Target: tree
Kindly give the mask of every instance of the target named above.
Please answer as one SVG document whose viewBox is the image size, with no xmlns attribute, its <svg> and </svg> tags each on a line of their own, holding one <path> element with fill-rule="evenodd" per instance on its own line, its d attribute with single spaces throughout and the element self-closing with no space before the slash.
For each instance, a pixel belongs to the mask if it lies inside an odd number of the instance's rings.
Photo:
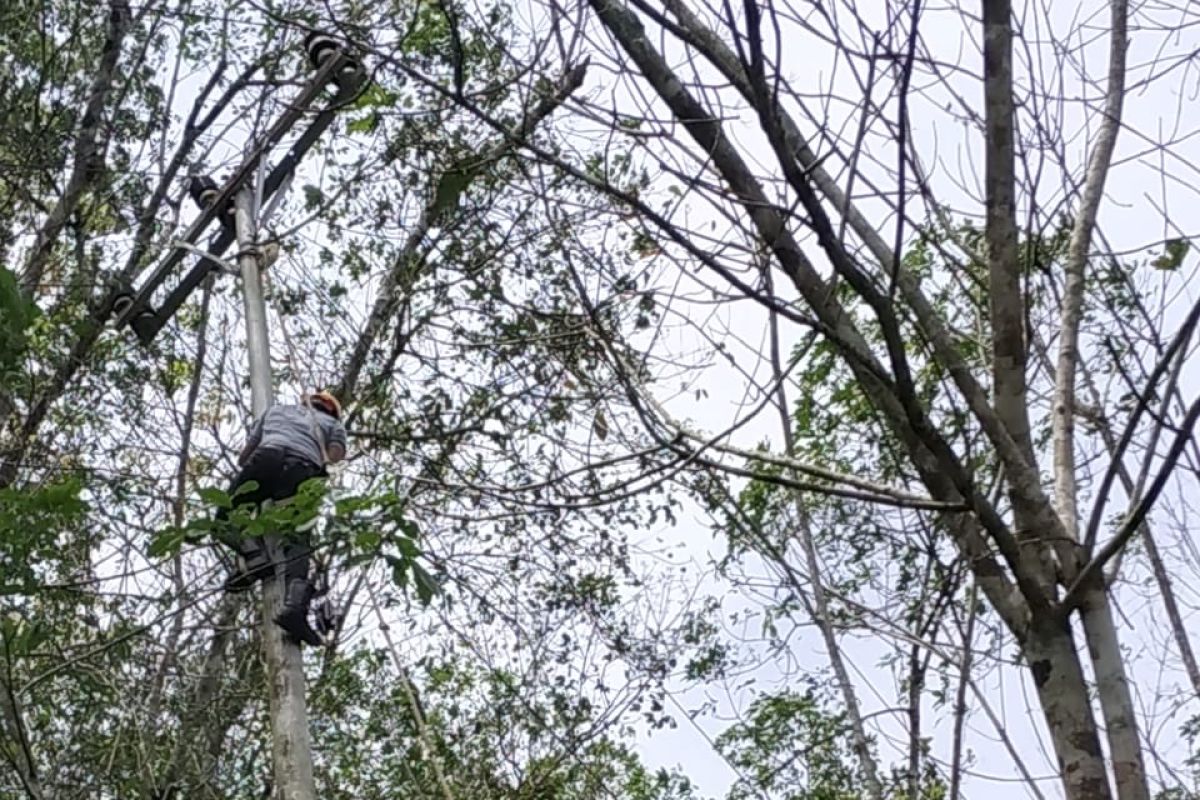
<svg viewBox="0 0 1200 800">
<path fill-rule="evenodd" d="M 206 546 L 210 505 L 229 500 L 217 489 L 245 417 L 237 299 L 224 280 L 211 281 L 145 351 L 111 323 L 110 286 L 131 281 L 159 258 L 188 214 L 182 201 L 188 171 L 221 170 L 238 159 L 243 141 L 289 97 L 293 77 L 305 68 L 299 42 L 314 24 L 380 48 L 478 100 L 477 108 L 510 116 L 505 132 L 484 138 L 453 99 L 413 84 L 387 60 L 377 60 L 373 86 L 355 101 L 342 140 L 321 148 L 320 168 L 302 174 L 276 220 L 286 252 L 270 274 L 279 376 L 291 390 L 333 384 L 350 404 L 358 461 L 327 497 L 317 495 L 252 523 L 261 527 L 324 511 L 324 554 L 336 560 L 342 605 L 380 616 L 345 624 L 339 646 L 309 656 L 316 694 L 347 689 L 337 665 L 374 654 L 386 621 L 407 627 L 434 598 L 456 603 L 427 625 L 429 645 L 466 639 L 464 619 L 489 615 L 492 624 L 469 626 L 483 648 L 533 632 L 558 637 L 615 613 L 601 608 L 622 575 L 624 537 L 561 521 L 554 507 L 486 488 L 498 476 L 520 481 L 566 450 L 550 429 L 585 400 L 547 404 L 526 396 L 534 374 L 564 373 L 588 356 L 573 345 L 564 278 L 529 255 L 553 236 L 526 212 L 527 178 L 513 156 L 514 144 L 535 136 L 584 78 L 583 67 L 566 63 L 551 81 L 504 62 L 511 15 L 503 5 L 471 14 L 402 3 L 335 8 L 319 19 L 300 6 L 279 15 L 209 2 L 86 10 L 71 3 L 6 9 L 5 58 L 33 118 L 52 100 L 61 114 L 41 138 L 21 129 L 4 141 L 5 153 L 56 144 L 54 161 L 9 165 L 11 220 L 29 218 L 29 236 L 13 235 L 5 266 L 1 490 L 5 533 L 35 522 L 28 540 L 12 534 L 4 570 L 8 611 L 24 619 L 8 629 L 5 792 L 32 797 L 258 797 L 273 790 L 264 765 L 265 711 L 254 627 L 243 601 L 220 595 L 220 562 Z M 403 756 L 385 771 L 358 775 L 357 789 L 390 797 L 390 782 L 465 792 L 458 780 L 508 788 L 514 764 L 570 797 L 610 775 L 632 798 L 682 796 L 687 784 L 646 770 L 621 742 L 607 740 L 609 701 L 596 696 L 575 723 L 584 729 L 518 756 L 481 753 L 467 776 L 450 771 L 474 753 L 441 745 L 439 720 L 413 740 L 384 742 Z M 334 733 L 405 698 L 371 694 L 314 718 L 322 767 L 334 774 L 369 757 L 369 742 L 336 753 Z M 560 671 L 526 664 L 517 716 L 572 667 L 595 694 L 603 654 L 576 657 L 569 643 L 538 648 Z M 626 714 L 654 685 L 639 676 L 620 686 L 612 707 Z M 544 583 L 546 611 L 535 618 L 514 586 Z M 412 668 L 398 652 L 389 677 L 407 686 Z M 651 665 L 659 650 L 633 641 L 621 647 Z M 606 620 L 616 637 L 640 639 L 638 626 Z M 605 512 L 631 514 L 656 503 L 634 498 Z M 33 516 L 51 497 L 68 519 Z M 525 282 L 516 289 L 487 264 L 503 264 Z M 446 330 L 462 359 L 445 359 Z M 376 293 L 369 313 L 359 314 L 364 293 Z M 460 549 L 484 547 L 461 565 Z M 525 555 L 513 564 L 514 541 Z"/>
<path fill-rule="evenodd" d="M 1196 452 L 1187 368 L 1197 311 L 1181 291 L 1196 260 L 1166 205 L 1116 240 L 1116 195 L 1140 184 L 1138 141 L 1187 165 L 1189 138 L 1149 132 L 1146 93 L 1178 87 L 1192 52 L 1147 9 L 1111 3 L 1101 41 L 1079 22 L 987 1 L 980 20 L 956 8 L 618 3 L 407 3 L 245 6 L 191 0 L 159 5 L 17 4 L 2 17 L 4 96 L 18 110 L 0 129 L 4 272 L 0 274 L 0 529 L 14 534 L 3 571 L 7 609 L 47 620 L 7 626 L 5 790 L 30 796 L 264 796 L 264 708 L 248 609 L 222 594 L 204 523 L 246 418 L 237 296 L 223 277 L 208 284 L 147 351 L 110 326 L 109 289 L 155 263 L 189 213 L 181 202 L 186 172 L 224 170 L 303 69 L 295 42 L 319 27 L 361 47 L 374 79 L 272 219 L 284 253 L 269 273 L 277 380 L 290 391 L 334 384 L 347 405 L 355 458 L 330 488 L 288 511 L 316 516 L 344 622 L 330 650 L 309 660 L 319 776 L 331 792 L 581 796 L 684 797 L 690 785 L 642 766 L 629 747 L 632 725 L 705 724 L 704 714 L 674 714 L 668 693 L 727 690 L 739 712 L 713 751 L 737 775 L 733 795 L 960 796 L 972 776 L 973 720 L 987 722 L 1029 795 L 1045 790 L 1022 739 L 1047 731 L 1065 797 L 1132 798 L 1188 790 L 1182 756 L 1155 747 L 1162 714 L 1193 718 L 1200 679 L 1187 635 L 1187 598 L 1175 598 Z M 1132 700 L 1140 658 L 1122 617 L 1144 578 L 1163 610 L 1183 692 L 1162 691 L 1147 711 Z M 707 512 L 724 550 L 698 586 L 640 534 L 686 522 Z M 1004 714 L 998 684 L 1019 669 L 1035 692 L 1043 721 L 1027 730 Z M 979 195 L 940 158 L 942 137 L 958 125 L 957 149 L 985 166 Z M 894 687 L 871 696 L 860 645 Z M 1103 81 L 1086 71 L 1100 48 L 1110 66 Z M 747 685 L 753 668 L 779 685 Z"/>
<path fill-rule="evenodd" d="M 685 178 L 687 191 L 704 199 L 660 213 L 650 200 L 613 191 L 664 249 L 713 273 L 721 291 L 765 309 L 774 321 L 807 329 L 826 349 L 802 349 L 775 376 L 783 387 L 792 369 L 832 355 L 843 382 L 832 395 L 863 410 L 859 458 L 838 469 L 828 451 L 801 462 L 787 445 L 779 457 L 722 448 L 723 435 L 688 430 L 647 399 L 647 382 L 630 362 L 611 354 L 630 392 L 641 395 L 643 421 L 664 443 L 704 464 L 723 451 L 747 458 L 752 476 L 806 491 L 849 493 L 862 500 L 941 510 L 922 517 L 949 541 L 1020 652 L 1037 692 L 1068 797 L 1148 798 L 1146 760 L 1112 603 L 1115 559 L 1140 529 L 1189 444 L 1197 408 L 1184 403 L 1176 382 L 1196 311 L 1185 304 L 1159 306 L 1173 321 L 1154 323 L 1149 342 L 1093 335 L 1098 324 L 1114 330 L 1108 308 L 1154 308 L 1143 284 L 1098 248 L 1097 218 L 1119 130 L 1131 123 L 1123 111 L 1130 10 L 1121 2 L 1111 3 L 1106 34 L 1109 64 L 1100 99 L 1080 113 L 1095 129 L 1082 179 L 1035 114 L 1051 90 L 1040 83 L 1034 59 L 1014 65 L 1014 38 L 1022 22 L 1006 2 L 984 2 L 982 24 L 964 17 L 964 30 L 981 48 L 980 67 L 948 78 L 927 35 L 934 12 L 890 6 L 889 26 L 872 40 L 865 18 L 861 45 L 827 11 L 805 20 L 778 7 L 748 4 L 710 9 L 721 34 L 683 3 L 645 4 L 593 0 L 588 10 L 617 53 L 612 61 L 656 98 L 643 108 L 636 132 L 676 148 L 646 155 L 661 164 L 699 163 Z M 918 80 L 934 86 L 920 92 L 963 107 L 985 168 L 984 195 L 971 209 L 984 219 L 981 233 L 948 241 L 940 233 L 956 213 L 917 148 L 918 127 L 911 116 Z M 845 62 L 863 92 L 859 135 L 843 139 L 787 75 L 784 44 L 809 37 L 828 46 L 831 56 Z M 1146 444 L 1140 483 L 1129 483 L 1126 507 L 1106 538 L 1099 536 L 1106 502 L 1132 440 Z M 728 232 L 714 244 L 670 212 L 704 201 Z M 1065 197 L 1052 206 L 1029 153 L 1049 160 L 1067 184 Z M 950 267 L 921 274 L 903 255 L 917 236 Z M 753 114 L 754 163 L 718 102 Z M 1132 409 L 1095 388 L 1101 374 L 1131 376 Z M 1065 250 L 1047 252 L 1045 235 L 1067 213 Z M 1080 510 L 1080 492 L 1097 482 L 1102 486 L 1088 521 Z M 959 84 L 975 79 L 985 102 L 977 115 Z M 1177 269 L 1188 246 L 1180 243 L 1161 256 L 1167 270 Z M 666 53 L 684 53 L 692 78 L 676 73 Z M 875 220 L 846 184 L 865 185 Z M 1182 628 L 1176 626 L 1180 652 L 1192 660 Z M 1053 444 L 1052 460 L 1039 449 L 1047 432 Z M 1017 114 L 1015 96 L 1029 102 L 1029 115 Z M 1100 446 L 1099 462 L 1078 456 Z M 687 138 L 672 137 L 664 114 Z M 868 781 L 869 795 L 880 796 L 879 783 Z"/>
</svg>

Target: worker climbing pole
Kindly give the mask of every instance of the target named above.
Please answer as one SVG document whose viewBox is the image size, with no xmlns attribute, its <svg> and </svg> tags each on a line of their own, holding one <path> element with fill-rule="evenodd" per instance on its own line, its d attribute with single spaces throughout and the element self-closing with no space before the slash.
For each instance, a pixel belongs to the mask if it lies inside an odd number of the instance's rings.
<svg viewBox="0 0 1200 800">
<path fill-rule="evenodd" d="M 198 286 L 214 271 L 237 272 L 242 282 L 253 415 L 260 422 L 273 404 L 269 335 L 263 285 L 258 223 L 261 202 L 285 191 L 299 163 L 333 121 L 336 112 L 361 92 L 367 81 L 361 62 L 340 41 L 320 33 L 310 33 L 304 43 L 315 74 L 261 138 L 252 142 L 242 163 L 222 186 L 207 176 L 193 176 L 188 192 L 202 212 L 180 238 L 173 241 L 162 260 L 139 287 L 118 286 L 109 298 L 118 325 L 128 325 L 143 343 L 148 345 Z M 285 604 L 285 573 L 295 579 L 295 567 L 288 569 L 277 537 L 269 536 L 261 543 L 276 574 L 267 574 L 262 582 L 262 633 L 268 677 L 275 795 L 280 800 L 316 800 L 299 638 L 306 638 L 304 614 L 311 588 L 293 586 Z M 268 170 L 268 155 L 323 97 L 327 100 L 281 160 Z M 153 301 L 156 291 L 189 254 L 198 254 L 198 261 L 157 306 Z M 220 227 L 204 249 L 197 245 L 202 234 L 216 220 Z M 229 265 L 220 258 L 232 243 L 237 243 L 237 265 Z M 321 438 L 321 456 L 325 458 L 325 440 Z M 301 600 L 299 621 L 296 617 L 297 600 Z"/>
</svg>

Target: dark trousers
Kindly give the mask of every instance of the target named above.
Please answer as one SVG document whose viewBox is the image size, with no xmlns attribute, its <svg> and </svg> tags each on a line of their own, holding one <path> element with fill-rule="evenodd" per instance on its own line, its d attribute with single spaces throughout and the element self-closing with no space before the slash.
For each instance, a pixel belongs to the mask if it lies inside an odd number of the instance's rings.
<svg viewBox="0 0 1200 800">
<path fill-rule="evenodd" d="M 258 485 L 234 499 L 234 504 L 239 507 L 249 505 L 260 507 L 266 500 L 279 501 L 294 496 L 302 483 L 312 478 L 328 476 L 325 469 L 305 459 L 290 454 L 280 449 L 260 447 L 253 452 L 230 486 L 229 492 L 231 496 L 246 483 L 253 481 Z M 286 578 L 307 578 L 310 550 L 308 535 L 289 532 L 284 536 L 283 552 Z M 242 539 L 226 531 L 217 534 L 217 538 L 248 558 L 262 549 L 262 541 Z M 228 516 L 228 509 L 220 509 L 215 517 L 223 522 Z"/>
</svg>

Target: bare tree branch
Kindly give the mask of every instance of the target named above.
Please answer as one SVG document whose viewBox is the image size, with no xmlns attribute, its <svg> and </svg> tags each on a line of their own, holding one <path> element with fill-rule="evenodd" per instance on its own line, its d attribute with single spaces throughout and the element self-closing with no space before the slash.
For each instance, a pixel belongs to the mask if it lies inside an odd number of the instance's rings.
<svg viewBox="0 0 1200 800">
<path fill-rule="evenodd" d="M 417 278 L 423 264 L 423 259 L 417 252 L 434 219 L 436 198 L 431 191 L 431 197 L 402 247 L 391 268 L 378 290 L 378 295 L 366 325 L 358 339 L 343 371 L 343 378 L 337 392 L 344 403 L 349 403 L 355 395 L 360 375 L 371 349 L 402 300 L 402 293 L 410 289 Z M 521 124 L 512 135 L 489 147 L 479 160 L 480 165 L 496 162 L 518 149 L 523 142 L 532 136 L 538 125 L 558 108 L 581 86 L 586 75 L 587 64 L 584 62 L 566 71 L 561 77 L 553 93 L 543 97 L 529 110 Z"/>
<path fill-rule="evenodd" d="M 1058 360 L 1056 365 L 1054 406 L 1052 415 L 1056 504 L 1071 541 L 1078 542 L 1077 478 L 1075 468 L 1075 394 L 1076 372 L 1079 360 L 1079 329 L 1082 319 L 1086 269 L 1097 215 L 1120 128 L 1125 91 L 1125 56 L 1127 48 L 1127 0 L 1110 0 L 1111 23 L 1107 88 L 1103 113 L 1097 138 L 1089 159 L 1082 195 L 1072 231 L 1064 267 L 1065 285 L 1061 311 Z M 1069 578 L 1074 575 L 1077 565 L 1073 557 L 1063 563 Z"/>
<path fill-rule="evenodd" d="M 105 104 L 113 87 L 122 45 L 132 21 L 129 3 L 125 0 L 110 0 L 106 31 L 99 61 L 74 143 L 72 171 L 62 195 L 38 233 L 35 245 L 22 274 L 22 288 L 34 297 L 52 251 L 63 228 L 78 206 L 85 192 L 104 175 L 104 151 L 107 139 L 101 131 Z"/>
</svg>

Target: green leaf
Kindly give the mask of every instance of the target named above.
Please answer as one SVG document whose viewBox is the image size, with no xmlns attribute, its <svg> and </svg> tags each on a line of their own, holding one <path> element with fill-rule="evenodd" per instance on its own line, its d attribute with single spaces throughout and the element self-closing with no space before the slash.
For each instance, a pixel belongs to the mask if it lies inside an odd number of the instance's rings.
<svg viewBox="0 0 1200 800">
<path fill-rule="evenodd" d="M 347 133 L 370 133 L 376 130 L 380 121 L 379 113 L 374 111 L 358 119 L 350 120 L 347 124 Z"/>
<path fill-rule="evenodd" d="M 226 491 L 213 487 L 207 487 L 198 489 L 198 493 L 203 502 L 214 507 L 226 509 L 232 508 L 232 499 Z M 240 486 L 239 493 L 243 493 Z"/>
<path fill-rule="evenodd" d="M 380 544 L 382 540 L 381 534 L 377 531 L 361 531 L 355 537 L 355 546 L 359 549 L 367 551 L 371 551 L 377 548 Z"/>
<path fill-rule="evenodd" d="M 469 185 L 474 176 L 471 171 L 459 166 L 454 166 L 442 174 L 437 185 L 434 198 L 431 207 L 431 215 L 435 220 L 457 209 L 460 195 Z"/>
<path fill-rule="evenodd" d="M 152 558 L 161 558 L 174 555 L 179 552 L 185 540 L 186 532 L 183 528 L 171 527 L 158 532 L 153 536 L 148 548 L 148 555 Z"/>
<path fill-rule="evenodd" d="M 392 579 L 396 586 L 402 589 L 406 588 L 408 581 L 408 571 L 413 562 L 391 555 L 385 554 L 383 558 L 388 562 L 392 569 Z"/>
<path fill-rule="evenodd" d="M 237 487 L 232 496 L 234 499 L 248 494 L 258 489 L 260 484 L 254 480 L 249 480 Z"/>
<path fill-rule="evenodd" d="M 416 590 L 420 600 L 423 605 L 428 605 L 431 601 L 434 595 L 440 593 L 441 587 L 433 577 L 418 563 L 414 561 L 411 565 Z"/>
<path fill-rule="evenodd" d="M 306 211 L 312 211 L 320 207 L 324 201 L 324 195 L 321 189 L 314 185 L 306 184 L 302 189 Z"/>
<path fill-rule="evenodd" d="M 1151 266 L 1157 269 L 1168 271 L 1178 270 L 1190 249 L 1190 240 L 1179 238 L 1165 242 L 1165 252 L 1151 262 Z"/>
<path fill-rule="evenodd" d="M 394 107 L 399 97 L 396 93 L 387 90 L 377 83 L 371 83 L 365 90 L 361 92 L 354 102 L 353 107 L 357 109 L 373 109 L 383 107 L 389 108 Z"/>
<path fill-rule="evenodd" d="M 420 549 L 416 542 L 412 539 L 407 537 L 398 537 L 395 541 L 398 549 L 407 559 L 416 559 L 420 554 Z"/>
<path fill-rule="evenodd" d="M 8 268 L 0 267 L 0 385 L 4 385 L 4 376 L 17 362 L 25 348 L 27 339 L 26 332 L 36 317 L 37 308 L 22 291 L 14 274 Z"/>
<path fill-rule="evenodd" d="M 353 495 L 355 496 L 341 497 L 334 502 L 335 514 L 338 516 L 347 516 L 370 508 L 375 504 L 375 500 L 369 496 Z"/>
</svg>

